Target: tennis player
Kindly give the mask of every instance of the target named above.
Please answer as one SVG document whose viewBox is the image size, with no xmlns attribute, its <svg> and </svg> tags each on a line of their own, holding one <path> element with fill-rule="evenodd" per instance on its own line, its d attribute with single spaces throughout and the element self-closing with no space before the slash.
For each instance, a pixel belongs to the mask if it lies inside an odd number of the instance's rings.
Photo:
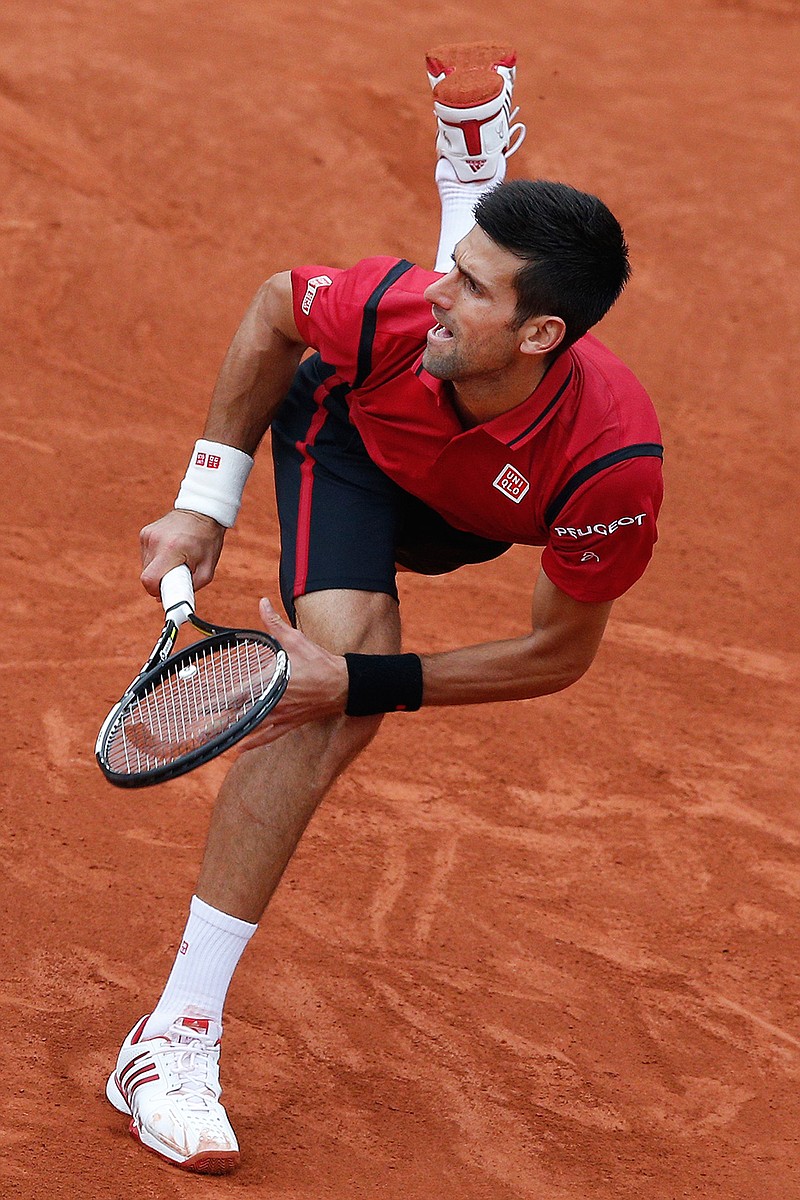
<svg viewBox="0 0 800 1200">
<path fill-rule="evenodd" d="M 173 970 L 152 1012 L 138 1020 L 124 1042 L 106 1092 L 143 1144 L 183 1169 L 220 1174 L 236 1169 L 240 1148 L 220 1098 L 219 1061 L 223 1003 L 235 968 L 312 814 L 334 779 L 372 739 L 386 713 L 539 697 L 568 687 L 584 674 L 596 654 L 614 601 L 637 581 L 651 557 L 662 494 L 662 442 L 652 403 L 630 370 L 589 332 L 617 300 L 630 274 L 621 225 L 600 200 L 560 183 L 504 180 L 506 161 L 525 134 L 511 109 L 516 55 L 507 47 L 482 44 L 439 48 L 427 56 L 438 128 L 436 177 L 442 202 L 442 228 L 435 272 L 392 258 L 370 258 L 342 271 L 321 262 L 273 276 L 259 289 L 235 335 L 217 382 L 203 436 L 197 443 L 173 510 L 142 531 L 143 584 L 155 596 L 165 571 L 186 561 L 199 588 L 211 580 L 259 444 L 270 427 L 281 534 L 281 591 L 290 625 L 262 601 L 263 620 L 289 651 L 293 675 L 286 695 L 230 771 L 215 806 L 201 873 Z M 543 547 L 533 591 L 531 629 L 519 637 L 433 654 L 402 652 L 396 578 L 397 567 L 432 576 L 500 556 L 513 542 Z"/>
</svg>

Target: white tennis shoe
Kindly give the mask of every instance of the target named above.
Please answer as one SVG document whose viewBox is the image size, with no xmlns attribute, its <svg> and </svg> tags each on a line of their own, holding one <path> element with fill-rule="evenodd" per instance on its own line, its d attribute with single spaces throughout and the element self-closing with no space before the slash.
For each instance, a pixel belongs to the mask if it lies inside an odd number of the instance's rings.
<svg viewBox="0 0 800 1200">
<path fill-rule="evenodd" d="M 433 89 L 434 107 L 438 128 L 436 148 L 438 156 L 448 160 L 460 182 L 481 182 L 495 178 L 502 166 L 501 159 L 510 157 L 520 146 L 526 135 L 526 127 L 522 122 L 512 123 L 519 109 L 511 109 L 516 70 L 516 50 L 495 43 L 469 43 L 440 46 L 426 53 L 427 75 Z"/>
<path fill-rule="evenodd" d="M 130 1116 L 130 1132 L 142 1144 L 168 1161 L 186 1170 L 213 1175 L 227 1174 L 237 1168 L 240 1158 L 237 1140 L 220 1099 L 219 1066 L 221 1027 L 212 1021 L 185 1016 L 173 1023 L 166 1035 L 142 1038 L 147 1018 L 142 1018 L 126 1038 L 106 1088 L 107 1099 L 119 1111 Z"/>
</svg>

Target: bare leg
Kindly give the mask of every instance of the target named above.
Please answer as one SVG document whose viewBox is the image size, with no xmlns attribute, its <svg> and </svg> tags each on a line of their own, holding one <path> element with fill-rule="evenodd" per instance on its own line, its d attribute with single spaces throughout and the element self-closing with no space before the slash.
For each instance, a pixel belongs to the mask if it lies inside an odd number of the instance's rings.
<svg viewBox="0 0 800 1200">
<path fill-rule="evenodd" d="M 340 718 L 303 727 L 269 746 L 246 753 L 229 772 L 215 805 L 196 895 L 218 910 L 253 924 L 259 920 L 316 807 L 333 781 L 374 736 L 382 718 Z M 335 652 L 397 653 L 401 644 L 398 604 L 388 595 L 353 591 L 315 592 L 297 601 L 298 622 L 305 635 Z"/>
</svg>

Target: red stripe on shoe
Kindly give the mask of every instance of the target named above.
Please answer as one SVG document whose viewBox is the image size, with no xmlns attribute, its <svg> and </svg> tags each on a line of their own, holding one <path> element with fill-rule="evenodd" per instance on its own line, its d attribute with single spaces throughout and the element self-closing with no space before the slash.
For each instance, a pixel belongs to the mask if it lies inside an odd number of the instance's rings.
<svg viewBox="0 0 800 1200">
<path fill-rule="evenodd" d="M 143 1077 L 127 1087 L 124 1093 L 129 1102 L 133 1094 L 137 1089 L 139 1087 L 147 1083 L 159 1081 L 161 1076 L 157 1073 Z"/>
<path fill-rule="evenodd" d="M 467 151 L 470 156 L 477 156 L 482 153 L 481 130 L 482 126 L 488 122 L 496 119 L 502 109 L 498 109 L 494 114 L 482 120 L 468 119 L 461 122 L 449 122 L 440 119 L 441 123 L 449 127 L 461 129 L 464 135 Z"/>
<path fill-rule="evenodd" d="M 142 1075 L 153 1072 L 155 1073 L 154 1077 L 158 1079 L 159 1073 L 154 1063 L 151 1061 L 146 1063 L 124 1081 L 124 1088 L 126 1092 L 133 1090 L 135 1086 L 139 1086 L 133 1082 Z"/>
<path fill-rule="evenodd" d="M 295 443 L 296 448 L 301 456 L 297 533 L 295 556 L 295 575 L 293 593 L 294 598 L 304 594 L 308 576 L 310 547 L 314 462 L 310 452 L 328 416 L 324 403 L 330 391 L 327 380 L 315 390 L 314 401 L 318 406 L 309 426 L 305 441 Z"/>
<path fill-rule="evenodd" d="M 149 1018 L 149 1014 L 143 1018 L 131 1037 L 131 1044 L 138 1044 L 147 1022 Z"/>
<path fill-rule="evenodd" d="M 118 1074 L 120 1079 L 125 1079 L 133 1072 L 140 1069 L 140 1065 L 146 1060 L 152 1063 L 152 1056 L 149 1051 L 145 1051 L 131 1060 Z"/>
</svg>

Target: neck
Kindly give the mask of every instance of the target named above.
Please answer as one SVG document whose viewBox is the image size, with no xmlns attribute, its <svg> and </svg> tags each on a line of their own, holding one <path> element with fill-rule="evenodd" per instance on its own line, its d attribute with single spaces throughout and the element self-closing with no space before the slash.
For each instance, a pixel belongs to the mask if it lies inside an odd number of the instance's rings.
<svg viewBox="0 0 800 1200">
<path fill-rule="evenodd" d="M 532 365 L 516 371 L 505 370 L 494 374 L 449 383 L 453 405 L 464 427 L 469 428 L 482 424 L 513 409 L 526 400 L 540 383 L 550 362 L 537 360 Z"/>
</svg>

